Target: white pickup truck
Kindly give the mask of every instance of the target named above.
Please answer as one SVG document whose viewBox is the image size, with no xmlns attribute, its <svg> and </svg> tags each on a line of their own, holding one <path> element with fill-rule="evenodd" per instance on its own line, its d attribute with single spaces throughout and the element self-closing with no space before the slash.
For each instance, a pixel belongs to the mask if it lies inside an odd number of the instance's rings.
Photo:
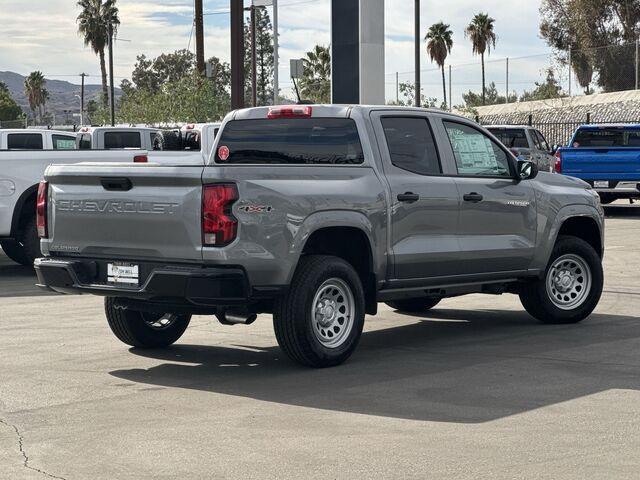
<svg viewBox="0 0 640 480">
<path fill-rule="evenodd" d="M 47 130 L 0 130 L 0 245 L 7 256 L 19 263 L 26 265 L 33 264 L 34 259 L 40 256 L 40 249 L 35 220 L 36 203 L 38 184 L 43 177 L 45 169 L 52 164 L 73 164 L 83 162 L 147 162 L 147 154 L 146 150 L 124 150 L 81 152 L 76 150 L 76 134 Z"/>
</svg>

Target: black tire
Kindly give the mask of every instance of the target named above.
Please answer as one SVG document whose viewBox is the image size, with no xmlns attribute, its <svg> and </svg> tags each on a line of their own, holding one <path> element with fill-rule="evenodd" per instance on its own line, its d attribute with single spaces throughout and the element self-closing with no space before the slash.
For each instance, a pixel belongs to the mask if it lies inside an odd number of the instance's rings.
<svg viewBox="0 0 640 480">
<path fill-rule="evenodd" d="M 37 230 L 35 214 L 29 216 L 23 224 L 18 236 L 18 241 L 22 247 L 24 254 L 24 258 L 27 262 L 23 265 L 33 266 L 35 259 L 42 257 L 40 246 L 40 239 Z"/>
<path fill-rule="evenodd" d="M 357 346 L 364 326 L 365 310 L 365 301 L 364 292 L 360 278 L 352 266 L 342 259 L 331 256 L 316 255 L 301 258 L 288 293 L 276 301 L 273 316 L 274 330 L 278 343 L 284 352 L 294 361 L 306 366 L 321 368 L 339 365 L 349 358 Z M 338 294 L 337 299 L 348 303 L 352 307 L 344 312 L 338 308 L 332 316 L 338 323 L 341 319 L 346 323 L 333 324 L 324 331 L 312 313 L 314 297 L 323 291 L 332 289 L 326 284 L 336 281 L 346 290 L 348 301 Z M 328 337 L 324 339 L 324 345 L 319 338 L 322 334 L 333 337 L 332 327 L 336 329 L 336 338 L 341 343 L 327 346 L 330 341 Z M 340 318 L 339 310 L 345 316 L 351 311 L 352 315 Z"/>
<path fill-rule="evenodd" d="M 610 194 L 600 194 L 600 203 L 603 205 L 607 205 L 612 203 L 618 199 L 614 196 Z"/>
<path fill-rule="evenodd" d="M 161 140 L 162 150 L 175 151 L 179 151 L 183 149 L 182 146 L 181 136 L 180 132 L 176 131 L 162 131 L 160 135 Z"/>
<path fill-rule="evenodd" d="M 109 326 L 117 338 L 124 343 L 131 346 L 144 349 L 161 348 L 174 344 L 182 336 L 191 321 L 191 315 L 162 315 L 131 310 L 116 307 L 113 298 L 105 298 L 105 312 Z M 152 326 L 153 322 L 158 321 L 167 316 L 168 325 L 164 326 Z"/>
<path fill-rule="evenodd" d="M 560 236 L 557 241 L 553 250 L 543 278 L 530 283 L 520 292 L 520 299 L 526 311 L 541 322 L 547 324 L 568 324 L 577 323 L 588 317 L 596 307 L 600 299 L 603 287 L 604 277 L 601 259 L 593 247 L 583 240 L 573 236 Z M 573 255 L 582 259 L 589 268 L 591 276 L 591 282 L 587 292 L 584 296 L 582 302 L 571 308 L 564 309 L 560 308 L 551 300 L 550 295 L 547 291 L 547 278 L 549 271 L 557 260 L 566 255 Z M 556 293 L 561 297 L 563 293 Z M 570 300 L 568 296 L 564 300 Z"/>
<path fill-rule="evenodd" d="M 24 248 L 17 241 L 10 240 L 0 242 L 0 246 L 8 258 L 19 264 L 27 266 L 29 265 L 29 261 L 25 255 Z"/>
<path fill-rule="evenodd" d="M 441 299 L 437 298 L 418 298 L 414 299 L 408 299 L 385 302 L 388 306 L 398 311 L 408 313 L 416 313 L 425 312 L 433 308 L 440 303 Z"/>
</svg>

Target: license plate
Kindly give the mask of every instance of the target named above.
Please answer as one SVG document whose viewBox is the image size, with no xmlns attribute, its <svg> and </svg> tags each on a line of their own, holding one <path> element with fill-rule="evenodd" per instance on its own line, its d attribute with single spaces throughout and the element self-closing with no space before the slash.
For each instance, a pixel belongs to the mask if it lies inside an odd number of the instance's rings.
<svg viewBox="0 0 640 480">
<path fill-rule="evenodd" d="M 594 181 L 594 188 L 609 188 L 609 182 L 607 181 Z"/>
<path fill-rule="evenodd" d="M 139 267 L 138 265 L 122 263 L 109 263 L 107 272 L 108 276 L 108 283 L 120 285 L 137 286 L 139 285 Z"/>
</svg>

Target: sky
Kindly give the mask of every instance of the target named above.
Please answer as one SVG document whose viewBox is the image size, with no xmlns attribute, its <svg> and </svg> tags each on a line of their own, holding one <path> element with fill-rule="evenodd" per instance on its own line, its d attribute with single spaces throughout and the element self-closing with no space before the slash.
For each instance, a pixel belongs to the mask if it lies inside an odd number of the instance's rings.
<svg viewBox="0 0 640 480">
<path fill-rule="evenodd" d="M 482 0 L 422 0 L 422 30 L 426 33 L 429 25 L 441 21 L 450 24 L 454 34 L 454 46 L 447 63 L 452 65 L 454 104 L 460 101 L 462 92 L 471 89 L 479 91 L 481 74 L 478 57 L 473 56 L 470 43 L 464 36 L 464 27 L 476 12 L 487 12 L 494 18 L 498 41 L 487 62 L 487 79 L 495 82 L 502 93 L 506 87 L 506 57 L 510 57 L 510 91 L 534 88 L 534 81 L 541 81 L 550 60 L 550 50 L 539 36 L 539 2 L 530 0 Z M 26 74 L 39 69 L 48 77 L 78 83 L 80 72 L 89 73 L 89 83 L 99 83 L 99 60 L 77 34 L 76 18 L 79 11 L 75 0 L 1 0 L 0 19 L 0 69 Z M 150 57 L 184 48 L 195 48 L 192 36 L 193 0 L 118 0 L 121 23 L 115 53 L 115 70 L 116 84 L 129 77 L 139 53 Z M 300 58 L 317 43 L 326 45 L 330 44 L 330 0 L 280 0 L 280 72 L 283 90 L 290 88 L 288 66 L 290 58 Z M 413 80 L 413 0 L 385 0 L 386 21 L 386 82 L 388 100 L 396 97 L 396 71 L 400 82 Z M 205 0 L 205 54 L 229 61 L 229 0 Z M 422 79 L 426 96 L 442 98 L 441 75 L 434 64 L 430 63 L 423 48 Z"/>
</svg>

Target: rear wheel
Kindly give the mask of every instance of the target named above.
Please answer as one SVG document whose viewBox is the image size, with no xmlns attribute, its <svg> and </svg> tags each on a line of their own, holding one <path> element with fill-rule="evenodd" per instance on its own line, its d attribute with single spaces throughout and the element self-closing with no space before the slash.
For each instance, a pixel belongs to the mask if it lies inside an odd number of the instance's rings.
<svg viewBox="0 0 640 480">
<path fill-rule="evenodd" d="M 603 287 L 603 272 L 601 260 L 594 248 L 586 242 L 578 238 L 564 235 L 557 240 L 543 278 L 531 283 L 524 288 L 520 295 L 521 302 L 527 311 L 541 322 L 551 324 L 567 324 L 580 322 L 591 314 L 599 302 Z"/>
<path fill-rule="evenodd" d="M 40 241 L 37 230 L 35 215 L 30 215 L 23 225 L 18 237 L 19 243 L 21 244 L 26 262 L 25 265 L 32 266 L 36 258 L 40 258 L 42 255 L 40 247 Z"/>
<path fill-rule="evenodd" d="M 415 299 L 409 299 L 386 302 L 387 305 L 392 308 L 401 312 L 412 313 L 416 313 L 425 312 L 433 308 L 440 303 L 441 299 L 437 298 L 417 298 Z"/>
<path fill-rule="evenodd" d="M 143 312 L 116 307 L 113 298 L 105 298 L 105 312 L 109 326 L 117 338 L 127 345 L 140 348 L 161 348 L 166 347 L 174 343 L 182 336 L 191 321 L 191 315 L 162 314 Z"/>
<path fill-rule="evenodd" d="M 284 297 L 276 301 L 273 318 L 276 337 L 281 348 L 291 359 L 304 365 L 318 368 L 339 365 L 349 358 L 357 346 L 363 329 L 365 312 L 364 292 L 359 276 L 350 264 L 336 256 L 307 256 L 301 259 L 288 292 Z"/>
<path fill-rule="evenodd" d="M 9 240 L 0 242 L 0 245 L 6 256 L 15 262 L 22 265 L 29 265 L 29 261 L 25 255 L 24 249 L 17 241 Z"/>
</svg>

